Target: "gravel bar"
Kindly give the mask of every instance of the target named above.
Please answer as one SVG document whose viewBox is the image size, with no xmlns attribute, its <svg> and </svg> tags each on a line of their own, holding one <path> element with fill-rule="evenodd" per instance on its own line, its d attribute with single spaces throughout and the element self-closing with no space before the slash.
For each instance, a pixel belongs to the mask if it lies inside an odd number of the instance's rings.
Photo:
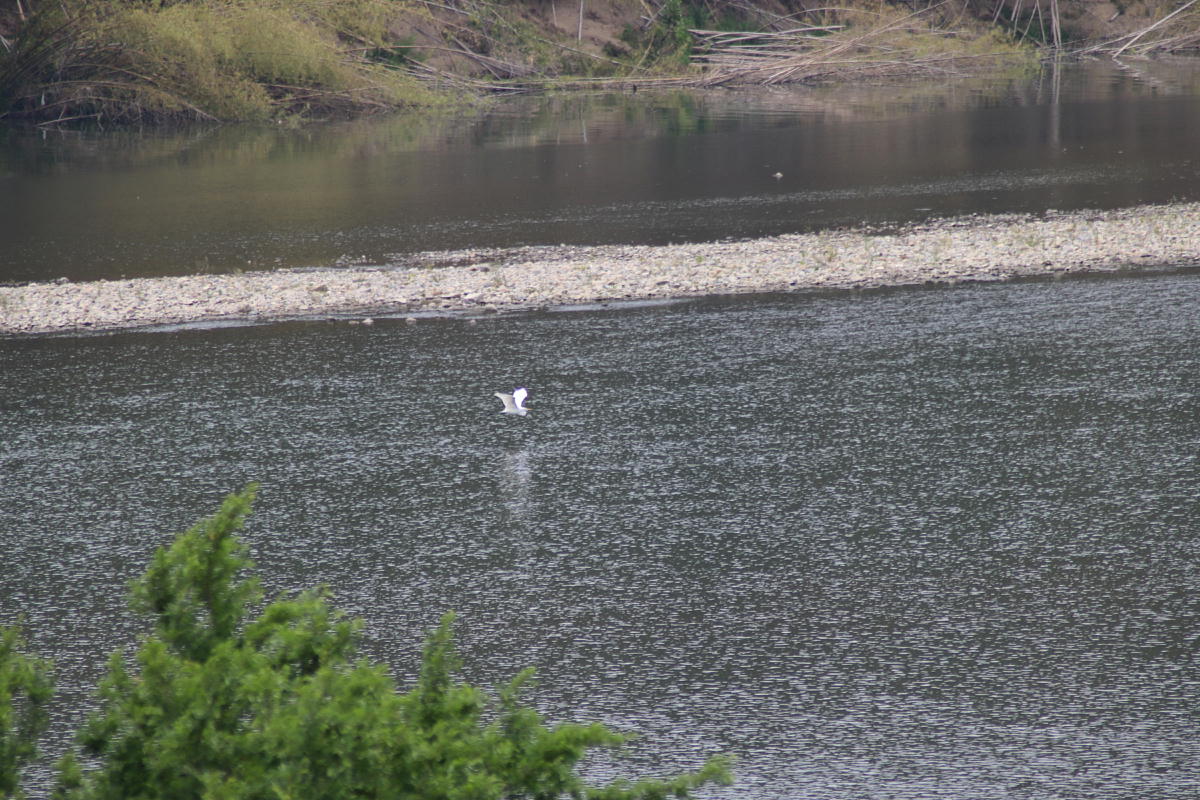
<svg viewBox="0 0 1200 800">
<path fill-rule="evenodd" d="M 756 292 L 784 292 L 1002 280 L 1028 276 L 1124 270 L 1150 270 L 1200 264 L 1200 202 L 1099 211 L 956 217 L 891 230 L 849 229 L 747 240 L 658 246 L 570 246 L 431 252 L 407 256 L 402 264 L 379 267 L 352 267 L 79 282 L 60 281 L 0 287 L 0 335 L 124 329 L 154 325 L 338 317 L 362 321 L 371 316 L 441 313 L 486 313 L 597 302 L 678 298 Z"/>
</svg>

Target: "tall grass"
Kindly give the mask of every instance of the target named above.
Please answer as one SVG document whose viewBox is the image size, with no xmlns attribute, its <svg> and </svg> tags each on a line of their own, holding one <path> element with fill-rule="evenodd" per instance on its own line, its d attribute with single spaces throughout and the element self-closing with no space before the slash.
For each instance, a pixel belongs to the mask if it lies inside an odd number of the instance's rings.
<svg viewBox="0 0 1200 800">
<path fill-rule="evenodd" d="M 0 116 L 48 121 L 86 117 L 122 121 L 178 119 L 261 120 L 297 115 L 324 117 L 434 103 L 435 97 L 405 73 L 389 66 L 388 57 L 393 41 L 386 24 L 393 4 L 380 0 L 40 0 L 7 52 L 0 54 Z"/>
</svg>

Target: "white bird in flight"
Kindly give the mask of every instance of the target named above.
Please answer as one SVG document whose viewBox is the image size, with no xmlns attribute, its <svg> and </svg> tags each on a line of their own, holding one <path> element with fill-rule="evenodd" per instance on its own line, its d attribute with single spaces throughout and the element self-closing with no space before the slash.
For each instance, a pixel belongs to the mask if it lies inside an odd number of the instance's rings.
<svg viewBox="0 0 1200 800">
<path fill-rule="evenodd" d="M 524 405 L 524 400 L 528 396 L 528 392 L 526 388 L 517 388 L 511 395 L 498 392 L 494 395 L 504 403 L 504 408 L 501 413 L 525 416 L 528 412 Z"/>
</svg>

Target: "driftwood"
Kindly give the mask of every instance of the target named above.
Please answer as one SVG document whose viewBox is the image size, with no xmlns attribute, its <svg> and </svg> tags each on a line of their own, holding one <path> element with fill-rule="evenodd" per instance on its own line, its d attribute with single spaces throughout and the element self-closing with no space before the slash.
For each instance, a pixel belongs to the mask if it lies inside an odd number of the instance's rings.
<svg viewBox="0 0 1200 800">
<path fill-rule="evenodd" d="M 798 38 L 809 38 L 816 39 L 833 32 L 844 29 L 843 25 L 829 25 L 827 26 L 804 26 L 781 31 L 745 32 L 712 31 L 696 29 L 688 30 L 695 41 L 695 50 L 702 51 L 717 48 L 728 48 L 736 46 L 745 46 L 752 43 L 767 47 L 793 47 Z"/>
<path fill-rule="evenodd" d="M 415 77 L 422 80 L 447 86 L 451 86 L 464 91 L 479 93 L 515 94 L 528 93 L 537 89 L 520 83 L 507 83 L 474 79 L 436 68 L 420 62 L 413 62 L 407 66 L 407 71 Z"/>
</svg>

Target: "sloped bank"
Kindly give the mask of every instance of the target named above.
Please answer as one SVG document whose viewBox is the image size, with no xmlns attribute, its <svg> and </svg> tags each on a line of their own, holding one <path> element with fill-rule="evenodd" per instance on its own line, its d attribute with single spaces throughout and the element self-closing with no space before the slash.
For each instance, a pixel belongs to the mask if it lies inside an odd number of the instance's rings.
<svg viewBox="0 0 1200 800">
<path fill-rule="evenodd" d="M 12 334 L 121 329 L 164 324 L 232 320 L 256 321 L 315 316 L 488 312 L 592 302 L 761 292 L 913 285 L 934 282 L 997 281 L 1026 276 L 1200 264 L 1200 202 L 1099 211 L 948 218 L 889 232 L 842 230 L 740 241 L 658 246 L 546 247 L 511 250 L 422 253 L 401 266 L 302 270 L 70 283 L 42 283 L 0 288 L 0 333 Z"/>
</svg>

